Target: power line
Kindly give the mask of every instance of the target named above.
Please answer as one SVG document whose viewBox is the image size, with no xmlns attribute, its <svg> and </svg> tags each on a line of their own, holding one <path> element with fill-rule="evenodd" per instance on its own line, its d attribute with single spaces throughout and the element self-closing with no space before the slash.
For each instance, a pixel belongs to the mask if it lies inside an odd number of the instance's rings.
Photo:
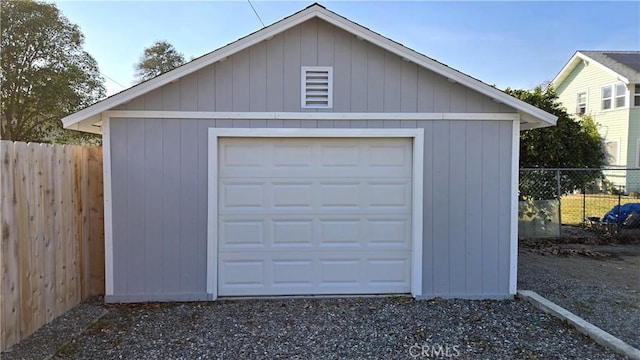
<svg viewBox="0 0 640 360">
<path fill-rule="evenodd" d="M 124 89 L 125 89 L 128 87 L 121 84 L 112 78 L 103 73 L 99 71 L 100 74 L 106 78 L 110 80 L 114 83 L 118 85 Z"/>
<path fill-rule="evenodd" d="M 258 19 L 261 23 L 264 29 L 265 25 L 264 22 L 263 22 L 258 13 L 254 7 L 250 0 L 247 0 L 249 4 L 253 10 Z"/>
</svg>

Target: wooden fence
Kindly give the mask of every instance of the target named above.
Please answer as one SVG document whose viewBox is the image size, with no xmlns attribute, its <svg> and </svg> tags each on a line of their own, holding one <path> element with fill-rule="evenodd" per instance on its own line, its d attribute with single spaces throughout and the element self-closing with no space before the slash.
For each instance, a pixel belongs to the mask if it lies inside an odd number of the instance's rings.
<svg viewBox="0 0 640 360">
<path fill-rule="evenodd" d="M 88 297 L 104 293 L 104 241 L 103 218 L 102 152 L 100 147 L 69 146 L 0 141 L 0 215 L 1 220 L 0 253 L 0 351 L 8 348 Z"/>
</svg>

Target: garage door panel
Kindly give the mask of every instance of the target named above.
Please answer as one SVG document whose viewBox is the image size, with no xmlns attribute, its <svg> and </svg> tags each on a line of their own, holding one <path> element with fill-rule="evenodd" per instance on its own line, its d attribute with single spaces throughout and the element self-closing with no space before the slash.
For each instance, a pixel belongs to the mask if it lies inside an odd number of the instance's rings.
<svg viewBox="0 0 640 360">
<path fill-rule="evenodd" d="M 272 261 L 273 281 L 273 287 L 299 287 L 301 286 L 312 287 L 314 282 L 313 277 L 309 275 L 314 273 L 314 267 L 313 260 L 310 259 L 306 260 L 288 260 L 276 259 Z"/>
<path fill-rule="evenodd" d="M 272 203 L 271 203 L 273 210 L 287 211 L 302 210 L 312 210 L 314 207 L 314 200 L 313 196 L 316 185 L 312 182 L 273 182 L 271 185 L 271 195 Z"/>
<path fill-rule="evenodd" d="M 378 258 L 374 257 L 367 259 L 368 282 L 380 285 L 395 285 L 400 286 L 402 285 L 409 286 L 410 264 L 410 259 L 399 254 L 394 258 L 388 254 L 386 256 Z"/>
<path fill-rule="evenodd" d="M 321 286 L 343 286 L 348 285 L 355 286 L 359 285 L 361 276 L 362 261 L 359 255 L 348 258 L 343 253 L 341 257 L 319 259 L 319 282 Z"/>
<path fill-rule="evenodd" d="M 385 252 L 375 251 L 363 252 L 325 251 L 313 253 L 270 253 L 266 255 L 260 252 L 228 253 L 229 259 L 220 264 L 221 276 L 227 278 L 219 283 L 219 292 L 220 296 L 243 295 L 264 295 L 305 294 L 297 291 L 303 289 L 308 293 L 332 294 L 351 293 L 359 294 L 368 293 L 386 293 L 391 289 L 395 292 L 406 292 L 410 290 L 409 280 L 410 260 L 406 252 Z"/>
<path fill-rule="evenodd" d="M 410 291 L 412 143 L 407 139 L 222 139 L 219 149 L 218 266 L 218 292 L 220 296 L 321 294 L 405 293 Z M 258 149 L 263 162 L 258 166 L 254 161 L 243 161 L 238 157 L 255 155 Z M 247 145 L 247 151 L 238 148 Z"/>
<path fill-rule="evenodd" d="M 297 250 L 302 247 L 317 249 L 347 249 L 378 250 L 382 249 L 397 250 L 403 249 L 409 251 L 411 247 L 411 225 L 410 216 L 406 215 L 352 214 L 336 214 L 328 216 L 314 214 L 298 214 L 294 215 L 268 214 L 259 217 L 255 215 L 227 215 L 219 217 L 219 249 L 223 250 L 239 248 L 246 249 L 272 249 L 279 251 Z"/>
<path fill-rule="evenodd" d="M 297 143 L 299 144 L 273 144 L 273 166 L 280 171 L 284 171 L 288 168 L 311 168 L 313 165 L 313 147 L 309 144 Z"/>
<path fill-rule="evenodd" d="M 320 227 L 319 236 L 319 247 L 333 247 L 337 246 L 344 247 L 359 247 L 362 236 L 362 221 L 358 218 L 353 218 L 349 219 L 319 219 Z"/>
<path fill-rule="evenodd" d="M 220 222 L 220 238 L 224 240 L 222 248 L 236 248 L 240 247 L 244 248 L 251 247 L 265 247 L 266 243 L 265 234 L 265 222 L 261 219 L 248 219 L 246 220 L 229 220 Z"/>
<path fill-rule="evenodd" d="M 320 153 L 321 155 L 319 164 L 321 168 L 325 168 L 326 172 L 338 171 L 334 168 L 338 167 L 342 168 L 346 167 L 355 168 L 355 169 L 360 168 L 362 163 L 361 150 L 362 146 L 354 145 L 325 144 L 327 145 L 320 144 Z"/>
<path fill-rule="evenodd" d="M 267 282 L 265 278 L 265 261 L 252 259 L 246 260 L 237 259 L 239 260 L 227 259 L 219 264 L 220 274 L 220 278 L 224 280 L 220 284 L 221 288 L 235 287 L 238 288 L 264 288 Z"/>
<path fill-rule="evenodd" d="M 367 221 L 368 239 L 369 239 L 368 244 L 375 247 L 401 247 L 407 249 L 411 249 L 410 238 L 411 226 L 408 218 L 403 218 L 401 219 L 370 219 Z"/>
<path fill-rule="evenodd" d="M 411 177 L 412 167 L 411 140 L 407 139 L 376 139 L 377 145 L 370 145 L 370 139 L 286 139 L 280 144 L 268 143 L 263 139 L 250 138 L 244 139 L 220 139 L 219 176 L 223 178 L 239 176 L 244 177 L 260 177 L 267 176 L 284 178 L 293 177 L 372 177 L 383 178 L 401 176 Z"/>
<path fill-rule="evenodd" d="M 220 198 L 220 204 L 222 209 L 231 209 L 235 208 L 239 211 L 244 211 L 248 209 L 259 210 L 263 210 L 265 207 L 264 200 L 265 184 L 258 182 L 227 181 L 221 183 L 219 188 Z"/>
<path fill-rule="evenodd" d="M 369 165 L 375 168 L 379 168 L 382 167 L 392 171 L 410 171 L 412 164 L 411 150 L 406 146 L 395 144 L 394 145 L 389 144 L 385 145 L 371 145 L 368 152 L 369 154 Z"/>
<path fill-rule="evenodd" d="M 273 229 L 270 243 L 275 247 L 312 247 L 314 242 L 313 235 L 313 221 L 310 217 L 309 219 L 294 220 L 288 219 L 272 219 Z"/>
<path fill-rule="evenodd" d="M 351 210 L 358 210 L 361 206 L 361 183 L 356 181 L 348 182 L 343 182 L 336 181 L 332 182 L 323 182 L 319 183 L 320 203 L 320 209 L 329 210 L 334 210 L 334 208 L 348 208 Z"/>
<path fill-rule="evenodd" d="M 411 179 L 402 179 L 398 181 L 380 182 L 371 182 L 367 183 L 366 188 L 367 197 L 366 198 L 366 206 L 369 208 L 375 208 L 383 210 L 399 210 L 410 211 L 411 199 Z"/>
<path fill-rule="evenodd" d="M 220 145 L 221 162 L 225 168 L 250 168 L 250 171 L 255 171 L 260 168 L 262 168 L 266 165 L 264 147 L 257 143 L 227 143 L 221 142 Z"/>
</svg>

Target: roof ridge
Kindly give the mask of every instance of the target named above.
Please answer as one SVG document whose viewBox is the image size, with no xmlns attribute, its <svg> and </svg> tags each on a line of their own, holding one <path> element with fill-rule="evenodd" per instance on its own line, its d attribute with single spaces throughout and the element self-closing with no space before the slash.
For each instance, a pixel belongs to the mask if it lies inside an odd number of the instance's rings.
<svg viewBox="0 0 640 360">
<path fill-rule="evenodd" d="M 610 53 L 640 53 L 640 51 L 636 50 L 578 50 L 578 52 L 591 52 Z"/>
</svg>

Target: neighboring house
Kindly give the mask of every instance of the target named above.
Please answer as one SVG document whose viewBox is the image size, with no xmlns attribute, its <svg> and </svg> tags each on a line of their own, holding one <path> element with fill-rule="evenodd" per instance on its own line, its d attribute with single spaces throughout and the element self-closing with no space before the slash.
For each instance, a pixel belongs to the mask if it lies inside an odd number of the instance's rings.
<svg viewBox="0 0 640 360">
<path fill-rule="evenodd" d="M 556 117 L 314 4 L 306 9 L 162 75 L 124 91 L 63 119 L 66 128 L 102 133 L 104 143 L 106 302 L 202 300 L 239 296 L 408 293 L 417 298 L 510 298 L 516 293 L 519 130 L 554 125 Z"/>
<path fill-rule="evenodd" d="M 598 125 L 599 131 L 605 140 L 603 146 L 609 165 L 630 168 L 640 167 L 640 51 L 577 51 L 551 83 L 568 112 L 577 115 L 591 115 Z M 607 173 L 607 178 L 616 185 L 621 186 L 627 191 L 640 191 L 640 172 L 613 171 Z"/>
</svg>

